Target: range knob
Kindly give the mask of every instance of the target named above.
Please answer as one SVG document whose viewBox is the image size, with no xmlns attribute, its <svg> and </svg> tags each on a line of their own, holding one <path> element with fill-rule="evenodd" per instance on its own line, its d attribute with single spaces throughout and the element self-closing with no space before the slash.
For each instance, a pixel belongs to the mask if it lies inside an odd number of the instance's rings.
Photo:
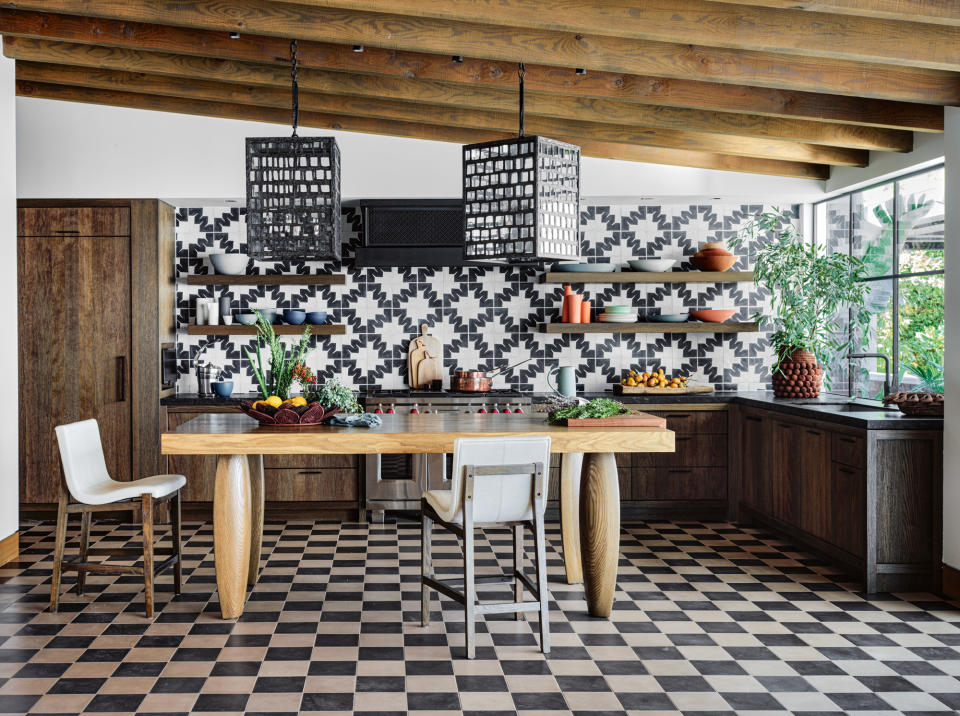
<svg viewBox="0 0 960 716">
<path fill-rule="evenodd" d="M 376 414 L 383 414 L 382 404 L 378 404 L 378 405 L 374 412 Z"/>
<path fill-rule="evenodd" d="M 477 412 L 481 414 L 485 414 L 488 412 L 484 406 L 481 406 L 479 410 Z"/>
<path fill-rule="evenodd" d="M 418 405 L 418 404 L 415 403 L 413 407 L 411 408 L 410 413 L 413 414 L 419 414 L 420 412 Z"/>
<path fill-rule="evenodd" d="M 395 411 L 393 407 L 388 407 L 387 411 L 385 412 L 388 414 L 395 414 Z"/>
<path fill-rule="evenodd" d="M 505 408 L 503 412 L 508 414 L 512 412 L 511 408 L 511 404 L 507 403 Z"/>
<path fill-rule="evenodd" d="M 497 403 L 495 403 L 491 412 L 495 414 L 498 414 L 502 411 L 500 411 Z"/>
<path fill-rule="evenodd" d="M 514 413 L 516 414 L 520 414 L 524 413 L 524 412 L 521 406 L 519 405 L 515 408 Z"/>
</svg>

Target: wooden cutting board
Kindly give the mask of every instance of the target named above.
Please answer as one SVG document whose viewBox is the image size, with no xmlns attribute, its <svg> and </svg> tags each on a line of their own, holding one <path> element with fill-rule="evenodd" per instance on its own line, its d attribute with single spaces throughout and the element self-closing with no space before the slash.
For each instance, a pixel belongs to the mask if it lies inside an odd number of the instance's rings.
<svg viewBox="0 0 960 716">
<path fill-rule="evenodd" d="M 568 427 L 643 427 L 666 428 L 666 422 L 665 418 L 642 412 L 638 412 L 627 415 L 614 416 L 606 418 L 589 418 L 567 419 L 566 423 Z"/>
<path fill-rule="evenodd" d="M 436 380 L 442 380 L 442 367 L 435 357 L 430 351 L 426 351 L 425 357 L 418 363 L 417 370 L 417 381 L 418 387 L 426 387 Z"/>
<path fill-rule="evenodd" d="M 426 323 L 420 326 L 421 335 L 411 340 L 408 347 L 408 383 L 412 389 L 420 387 L 419 377 L 419 363 L 424 357 L 424 351 L 428 351 L 436 362 L 442 372 L 444 355 L 443 345 L 441 341 L 427 333 L 429 327 Z"/>
<path fill-rule="evenodd" d="M 615 393 L 620 394 L 654 394 L 673 395 L 684 394 L 707 393 L 714 392 L 714 387 L 709 385 L 693 386 L 673 389 L 673 388 L 629 386 L 618 385 L 615 386 Z"/>
</svg>

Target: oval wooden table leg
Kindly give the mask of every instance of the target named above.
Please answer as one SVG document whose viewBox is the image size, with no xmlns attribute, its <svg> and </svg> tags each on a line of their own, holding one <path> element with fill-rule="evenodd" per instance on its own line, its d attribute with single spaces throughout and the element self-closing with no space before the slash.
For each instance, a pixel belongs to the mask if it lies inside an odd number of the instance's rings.
<svg viewBox="0 0 960 716">
<path fill-rule="evenodd" d="M 584 588 L 590 616 L 609 617 L 613 606 L 619 556 L 620 507 L 618 475 L 614 453 L 588 453 L 584 455 L 581 481 L 580 506 L 580 532 Z"/>
<path fill-rule="evenodd" d="M 580 584 L 583 580 L 580 537 L 579 509 L 583 453 L 566 453 L 561 455 L 560 496 L 560 508 L 563 554 L 567 584 Z"/>
<path fill-rule="evenodd" d="M 222 616 L 225 620 L 238 617 L 243 613 L 250 561 L 251 505 L 250 476 L 247 455 L 219 455 L 217 465 L 214 499 L 214 553 L 217 584 Z"/>
<path fill-rule="evenodd" d="M 264 480 L 263 459 L 262 455 L 248 455 L 250 480 L 251 504 L 251 533 L 249 567 L 247 583 L 252 586 L 256 584 L 259 574 L 261 557 L 264 520 Z"/>
</svg>

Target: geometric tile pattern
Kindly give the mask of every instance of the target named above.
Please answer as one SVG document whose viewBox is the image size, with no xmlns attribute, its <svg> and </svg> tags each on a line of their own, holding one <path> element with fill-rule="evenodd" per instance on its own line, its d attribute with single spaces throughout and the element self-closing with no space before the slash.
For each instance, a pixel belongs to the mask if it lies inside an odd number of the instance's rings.
<svg viewBox="0 0 960 716">
<path fill-rule="evenodd" d="M 488 369 L 534 356 L 533 361 L 494 381 L 494 386 L 546 393 L 546 372 L 557 365 L 576 365 L 580 390 L 603 391 L 630 367 L 699 373 L 703 380 L 725 390 L 769 388 L 772 355 L 767 332 L 738 334 L 544 334 L 539 326 L 558 317 L 563 287 L 539 282 L 539 271 L 519 267 L 357 268 L 351 262 L 363 232 L 358 209 L 343 209 L 343 262 L 251 262 L 248 272 L 264 273 L 332 271 L 346 274 L 345 286 L 215 287 L 187 286 L 185 276 L 212 272 L 208 253 L 246 250 L 245 209 L 236 206 L 178 208 L 176 270 L 180 392 L 196 390 L 192 368 L 199 355 L 225 369 L 239 392 L 253 391 L 255 382 L 241 348 L 255 343 L 247 338 L 188 336 L 184 328 L 195 321 L 195 300 L 229 294 L 233 310 L 261 306 L 327 311 L 332 321 L 346 325 L 346 335 L 317 338 L 307 363 L 323 376 L 336 376 L 357 389 L 406 387 L 406 344 L 424 322 L 445 344 L 445 376 L 457 368 Z M 580 212 L 581 251 L 584 259 L 620 263 L 632 257 L 667 257 L 684 259 L 681 268 L 689 268 L 688 258 L 705 242 L 731 239 L 755 212 L 771 208 L 759 205 L 605 206 L 583 205 Z M 759 311 L 768 311 L 768 297 L 751 283 L 718 283 L 714 284 L 594 285 L 581 287 L 596 308 L 608 303 L 630 303 L 641 313 L 678 312 L 704 308 L 736 308 L 735 320 L 748 320 Z M 750 246 L 741 248 L 735 270 L 748 270 Z"/>
<path fill-rule="evenodd" d="M 759 530 L 725 523 L 625 522 L 622 527 L 618 583 L 611 620 L 588 617 L 582 587 L 563 581 L 559 525 L 547 524 L 552 650 L 546 657 L 539 652 L 536 617 L 519 623 L 506 614 L 478 617 L 476 661 L 463 660 L 463 611 L 453 602 L 433 595 L 431 626 L 419 624 L 419 524 L 402 518 L 381 525 L 300 521 L 266 523 L 261 575 L 239 620 L 221 621 L 216 595 L 211 523 L 184 524 L 184 591 L 174 597 L 169 575 L 156 580 L 158 609 L 154 620 L 144 619 L 142 583 L 137 577 L 89 575 L 85 597 L 64 593 L 58 615 L 47 612 L 53 544 L 52 523 L 23 524 L 21 561 L 0 568 L 0 712 L 26 714 L 374 713 L 511 714 L 949 714 L 960 708 L 960 609 L 929 594 L 864 595 L 820 561 Z M 511 562 L 508 531 L 486 530 L 476 541 L 477 573 L 497 573 Z M 138 539 L 137 525 L 97 523 L 91 533 L 96 547 L 120 547 Z M 458 573 L 461 556 L 452 535 L 434 535 L 435 569 L 443 577 Z M 501 587 L 486 587 L 480 597 L 509 599 Z M 69 532 L 68 555 L 78 548 L 76 526 Z"/>
</svg>

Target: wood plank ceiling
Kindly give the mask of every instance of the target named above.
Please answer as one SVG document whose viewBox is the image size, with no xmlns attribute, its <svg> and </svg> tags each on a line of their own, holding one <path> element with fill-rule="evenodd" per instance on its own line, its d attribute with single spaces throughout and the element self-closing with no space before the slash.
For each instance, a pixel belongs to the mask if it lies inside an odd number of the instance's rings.
<svg viewBox="0 0 960 716">
<path fill-rule="evenodd" d="M 865 166 L 872 151 L 910 152 L 915 132 L 943 132 L 943 106 L 960 104 L 960 3 L 941 0 L 444 0 L 233 0 L 171 3 L 160 0 L 27 0 L 0 3 L 0 25 L 5 55 L 15 59 L 18 95 L 286 124 L 289 120 L 289 40 L 299 40 L 301 125 L 463 143 L 511 136 L 516 131 L 517 61 L 526 62 L 527 131 L 579 144 L 586 156 L 817 179 L 827 178 L 831 166 Z"/>
</svg>

